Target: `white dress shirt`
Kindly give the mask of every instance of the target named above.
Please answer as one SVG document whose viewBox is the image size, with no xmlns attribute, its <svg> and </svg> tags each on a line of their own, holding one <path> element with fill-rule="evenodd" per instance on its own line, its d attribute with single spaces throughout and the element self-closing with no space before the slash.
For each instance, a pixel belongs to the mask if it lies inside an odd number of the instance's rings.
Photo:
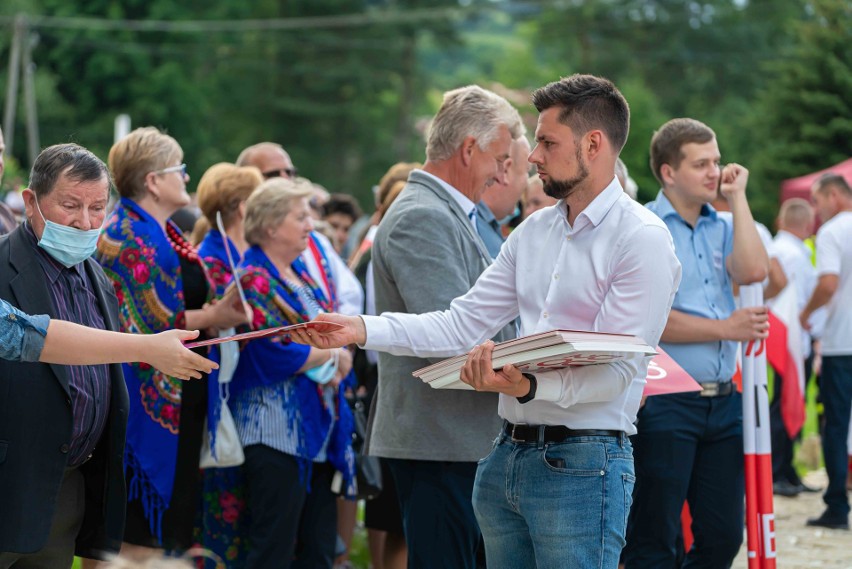
<svg viewBox="0 0 852 569">
<path fill-rule="evenodd" d="M 569 226 L 565 201 L 535 213 L 511 233 L 498 258 L 480 277 L 468 293 L 454 300 L 447 311 L 416 315 L 397 313 L 363 317 L 367 331 L 366 348 L 422 357 L 447 357 L 463 353 L 494 335 L 501 328 L 520 315 L 522 336 L 554 329 L 568 329 L 634 334 L 656 347 L 665 325 L 681 273 L 669 231 L 658 217 L 625 195 L 615 179 Z M 649 358 L 640 357 L 609 363 L 536 373 L 538 385 L 534 400 L 522 405 L 515 398 L 500 394 L 499 415 L 513 423 L 563 425 L 576 429 L 612 429 L 635 433 L 634 422 L 642 394 Z"/>
</svg>

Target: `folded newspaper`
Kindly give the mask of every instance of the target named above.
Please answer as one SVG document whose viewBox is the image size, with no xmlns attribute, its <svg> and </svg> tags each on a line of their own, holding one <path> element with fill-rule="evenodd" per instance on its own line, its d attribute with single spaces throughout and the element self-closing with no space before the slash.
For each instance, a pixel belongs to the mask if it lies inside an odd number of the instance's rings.
<svg viewBox="0 0 852 569">
<path fill-rule="evenodd" d="M 601 364 L 638 356 L 655 356 L 658 352 L 636 336 L 566 330 L 554 330 L 495 344 L 492 360 L 494 370 L 501 368 L 506 364 L 512 364 L 523 372 L 533 372 L 575 366 Z M 415 371 L 413 375 L 436 389 L 473 389 L 460 380 L 460 372 L 467 358 L 467 354 L 462 354 Z"/>
</svg>

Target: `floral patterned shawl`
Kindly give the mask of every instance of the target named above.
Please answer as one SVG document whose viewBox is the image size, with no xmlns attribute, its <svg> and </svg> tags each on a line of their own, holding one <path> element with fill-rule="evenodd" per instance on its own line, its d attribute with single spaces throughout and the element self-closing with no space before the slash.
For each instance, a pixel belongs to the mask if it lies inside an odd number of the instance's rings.
<svg viewBox="0 0 852 569">
<path fill-rule="evenodd" d="M 119 303 L 119 316 L 122 332 L 150 334 L 174 328 L 185 328 L 185 304 L 179 258 L 163 230 L 155 219 L 132 200 L 123 198 L 110 216 L 98 243 L 97 257 L 107 276 L 112 280 Z M 123 364 L 124 375 L 130 397 L 125 463 L 129 467 L 128 498 L 140 500 L 154 535 L 161 539 L 162 516 L 170 503 L 175 476 L 181 405 L 182 381 L 166 375 L 144 363 Z"/>
</svg>

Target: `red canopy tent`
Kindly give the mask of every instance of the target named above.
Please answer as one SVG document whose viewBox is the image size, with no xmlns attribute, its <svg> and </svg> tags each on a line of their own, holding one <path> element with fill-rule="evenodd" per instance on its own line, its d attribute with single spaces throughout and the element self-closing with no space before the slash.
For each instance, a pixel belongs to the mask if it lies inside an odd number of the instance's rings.
<svg viewBox="0 0 852 569">
<path fill-rule="evenodd" d="M 852 157 L 846 160 L 826 169 L 802 176 L 785 180 L 781 184 L 781 202 L 793 197 L 799 197 L 810 201 L 810 191 L 813 184 L 821 175 L 830 172 L 836 173 L 842 175 L 852 186 Z"/>
</svg>

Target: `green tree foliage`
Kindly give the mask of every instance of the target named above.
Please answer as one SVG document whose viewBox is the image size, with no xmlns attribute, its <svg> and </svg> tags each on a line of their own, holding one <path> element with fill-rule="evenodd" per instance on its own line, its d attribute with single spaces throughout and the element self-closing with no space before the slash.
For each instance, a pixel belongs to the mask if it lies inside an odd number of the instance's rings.
<svg viewBox="0 0 852 569">
<path fill-rule="evenodd" d="M 418 38 L 427 33 L 448 43 L 455 41 L 453 28 L 446 19 L 433 18 L 401 24 L 378 17 L 358 25 L 327 27 L 322 22 L 335 16 L 412 10 L 442 4 L 420 0 L 399 0 L 392 5 L 361 0 L 235 2 L 231 0 L 176 2 L 165 0 L 82 0 L 71 4 L 62 0 L 40 0 L 39 13 L 62 17 L 94 17 L 115 20 L 220 21 L 239 20 L 302 19 L 307 25 L 289 29 L 199 33 L 136 31 L 123 26 L 114 30 L 56 27 L 33 23 L 41 39 L 33 55 L 38 65 L 41 136 L 43 145 L 74 139 L 105 157 L 112 142 L 112 123 L 117 113 L 129 113 L 134 126 L 153 125 L 168 131 L 183 146 L 192 177 L 197 180 L 206 168 L 218 161 L 233 161 L 242 148 L 265 139 L 279 142 L 289 150 L 300 172 L 331 190 L 353 193 L 369 205 L 370 188 L 394 161 L 421 159 L 423 144 L 415 129 L 415 112 L 425 98 L 423 74 L 417 59 Z M 23 140 L 20 127 L 15 140 Z"/>
<path fill-rule="evenodd" d="M 760 171 L 769 184 L 777 186 L 783 179 L 802 175 L 828 167 L 852 156 L 852 26 L 852 5 L 846 0 L 814 0 L 809 3 L 810 13 L 806 19 L 795 24 L 794 33 L 797 41 L 783 58 L 769 68 L 771 78 L 767 83 L 762 98 L 764 112 L 758 124 L 763 146 L 759 162 Z"/>
<path fill-rule="evenodd" d="M 234 159 L 241 148 L 263 139 L 283 143 L 304 175 L 334 191 L 350 191 L 369 207 L 369 189 L 393 161 L 423 159 L 423 133 L 445 90 L 474 82 L 502 93 L 519 107 L 531 132 L 537 115 L 528 102 L 530 92 L 544 83 L 578 72 L 608 76 L 624 91 L 632 108 L 632 130 L 622 155 L 646 200 L 652 198 L 658 186 L 648 167 L 648 145 L 653 131 L 668 118 L 690 116 L 708 123 L 717 133 L 724 161 L 737 161 L 752 169 L 749 191 L 764 222 L 771 221 L 780 179 L 824 167 L 850 155 L 850 5 L 848 0 L 283 0 L 186 0 L 8 0 L 0 4 L 0 16 L 21 11 L 63 17 L 212 22 L 291 19 L 301 26 L 276 30 L 173 32 L 36 25 L 40 41 L 34 51 L 42 145 L 74 139 L 105 156 L 111 142 L 114 115 L 130 113 L 134 126 L 153 124 L 169 131 L 182 145 L 194 180 L 213 162 Z M 14 141 L 17 158 L 25 157 L 22 104 Z M 0 61 L 7 59 L 11 27 L 0 25 Z M 353 15 L 366 19 L 355 25 L 337 22 Z M 0 87 L 5 86 L 5 71 L 0 67 Z M 393 18 L 399 14 L 414 16 L 404 21 Z"/>
</svg>

